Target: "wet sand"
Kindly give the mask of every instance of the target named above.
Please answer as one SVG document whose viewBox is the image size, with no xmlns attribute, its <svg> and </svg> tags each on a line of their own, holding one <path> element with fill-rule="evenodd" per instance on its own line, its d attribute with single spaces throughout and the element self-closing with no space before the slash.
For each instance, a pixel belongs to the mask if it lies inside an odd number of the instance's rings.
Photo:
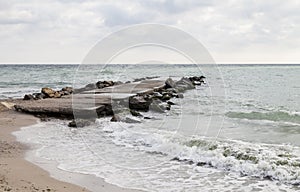
<svg viewBox="0 0 300 192">
<path fill-rule="evenodd" d="M 30 147 L 17 142 L 15 137 L 11 133 L 18 130 L 22 127 L 32 125 L 38 122 L 38 119 L 32 116 L 16 112 L 13 110 L 8 110 L 7 108 L 0 104 L 0 191 L 15 191 L 30 192 L 34 191 L 49 192 L 53 191 L 70 192 L 95 191 L 116 192 L 120 191 L 127 192 L 134 192 L 135 190 L 124 189 L 107 183 L 102 179 L 92 176 L 66 172 L 56 169 L 56 166 L 50 162 L 49 163 L 43 162 L 43 165 L 38 166 L 24 159 L 30 151 L 28 151 Z M 50 173 L 39 167 L 40 166 L 48 170 L 51 170 Z M 40 161 L 37 159 L 33 159 L 32 154 L 30 159 Z M 71 184 L 69 183 L 75 183 L 78 185 Z"/>
</svg>

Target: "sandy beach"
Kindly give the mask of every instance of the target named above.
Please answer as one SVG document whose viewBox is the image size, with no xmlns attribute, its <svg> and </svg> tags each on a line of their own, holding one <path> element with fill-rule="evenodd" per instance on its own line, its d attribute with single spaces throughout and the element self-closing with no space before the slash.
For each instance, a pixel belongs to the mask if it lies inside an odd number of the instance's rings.
<svg viewBox="0 0 300 192">
<path fill-rule="evenodd" d="M 56 172 L 56 175 L 60 175 L 60 180 L 66 180 L 71 182 L 75 182 L 80 185 L 86 186 L 88 187 L 82 187 L 52 178 L 48 172 L 24 159 L 25 154 L 29 147 L 17 142 L 15 137 L 11 133 L 18 130 L 22 127 L 32 125 L 36 123 L 38 119 L 30 115 L 22 114 L 8 109 L 4 106 L 0 104 L 0 168 L 0 191 L 20 191 L 24 192 L 41 191 L 49 191 L 47 192 L 56 191 L 66 192 L 73 191 L 71 192 L 90 191 L 86 188 L 92 189 L 92 191 L 111 191 L 115 192 L 120 191 L 129 192 L 134 190 L 123 189 L 105 182 L 102 179 L 91 176 L 87 176 L 78 174 L 74 174 L 61 171 Z M 52 172 L 51 175 L 55 175 Z"/>
</svg>

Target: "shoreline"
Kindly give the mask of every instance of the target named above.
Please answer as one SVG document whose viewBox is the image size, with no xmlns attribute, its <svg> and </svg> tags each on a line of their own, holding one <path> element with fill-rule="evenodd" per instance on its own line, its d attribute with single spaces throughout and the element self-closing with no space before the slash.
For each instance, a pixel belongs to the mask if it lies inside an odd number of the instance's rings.
<svg viewBox="0 0 300 192">
<path fill-rule="evenodd" d="M 127 192 L 138 192 L 138 190 L 125 189 L 105 182 L 104 179 L 95 176 L 69 172 L 58 169 L 54 163 L 40 158 L 36 157 L 34 153 L 30 148 L 30 147 L 17 141 L 17 138 L 12 133 L 17 131 L 24 127 L 36 124 L 39 119 L 31 115 L 19 113 L 13 110 L 0 108 L 0 162 L 0 191 L 22 191 L 26 192 L 37 191 L 59 191 L 66 192 L 73 191 L 71 192 L 88 191 L 107 191 L 116 192 L 120 191 Z"/>
</svg>

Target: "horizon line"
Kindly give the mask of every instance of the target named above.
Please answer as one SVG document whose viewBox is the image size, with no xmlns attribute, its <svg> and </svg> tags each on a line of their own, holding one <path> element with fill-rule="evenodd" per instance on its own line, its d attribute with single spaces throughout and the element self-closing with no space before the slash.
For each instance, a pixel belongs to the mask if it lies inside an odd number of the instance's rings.
<svg viewBox="0 0 300 192">
<path fill-rule="evenodd" d="M 238 63 L 234 62 L 234 63 L 225 62 L 223 63 L 214 63 L 212 64 L 223 65 L 300 65 L 300 61 L 299 63 Z M 0 65 L 80 65 L 83 63 L 0 63 Z M 145 65 L 157 65 L 161 64 L 168 65 L 166 64 L 173 65 L 193 65 L 193 63 L 147 63 L 110 63 L 107 65 L 138 65 L 136 64 Z M 90 64 L 84 64 L 87 65 L 104 65 L 102 64 L 97 64 L 94 63 Z M 211 64 L 198 64 L 201 65 L 213 65 Z"/>
</svg>

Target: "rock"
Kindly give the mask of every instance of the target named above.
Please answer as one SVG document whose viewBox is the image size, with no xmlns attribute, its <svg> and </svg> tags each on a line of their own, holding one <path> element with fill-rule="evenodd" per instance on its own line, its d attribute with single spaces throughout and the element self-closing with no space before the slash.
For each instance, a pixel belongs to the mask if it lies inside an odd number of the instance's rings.
<svg viewBox="0 0 300 192">
<path fill-rule="evenodd" d="M 124 122 L 129 123 L 141 123 L 141 121 L 137 119 L 126 117 Z"/>
<path fill-rule="evenodd" d="M 129 108 L 132 109 L 147 111 L 149 110 L 149 105 L 151 104 L 151 100 L 147 100 L 142 96 L 133 96 L 129 98 Z"/>
<path fill-rule="evenodd" d="M 167 101 L 167 104 L 171 105 L 175 105 L 176 104 L 171 101 Z"/>
<path fill-rule="evenodd" d="M 112 81 L 99 81 L 96 83 L 96 87 L 100 89 L 107 87 L 115 85 L 114 84 L 114 82 Z"/>
<path fill-rule="evenodd" d="M 170 88 L 174 88 L 175 86 L 175 82 L 170 78 L 168 78 L 165 82 L 165 87 L 166 89 Z"/>
<path fill-rule="evenodd" d="M 34 96 L 30 94 L 26 94 L 23 99 L 24 100 L 34 100 Z"/>
<path fill-rule="evenodd" d="M 171 99 L 173 97 L 169 94 L 167 93 L 165 94 L 164 94 L 162 98 L 161 99 L 161 100 L 166 101 Z"/>
<path fill-rule="evenodd" d="M 116 81 L 115 83 L 114 81 L 114 85 L 120 85 L 124 83 L 120 81 Z"/>
<path fill-rule="evenodd" d="M 83 127 L 91 125 L 92 121 L 91 123 L 91 120 L 79 119 L 74 120 L 74 119 L 70 122 L 69 122 L 68 126 L 71 127 Z"/>
<path fill-rule="evenodd" d="M 61 91 L 63 91 L 65 95 L 68 95 L 73 93 L 73 88 L 71 87 L 65 87 L 61 89 L 63 90 Z M 67 94 L 68 93 L 70 94 Z"/>
<path fill-rule="evenodd" d="M 41 93 L 42 93 L 47 97 L 51 98 L 54 97 L 55 91 L 53 89 L 46 87 L 44 88 L 42 88 Z"/>
<path fill-rule="evenodd" d="M 56 98 L 60 98 L 61 96 L 60 92 L 58 91 L 55 92 L 53 97 Z"/>
<path fill-rule="evenodd" d="M 156 98 L 160 99 L 164 96 L 162 94 L 158 92 L 154 92 L 153 95 L 154 98 Z"/>
<path fill-rule="evenodd" d="M 135 78 L 133 82 L 137 82 L 142 81 L 147 79 L 145 78 L 137 78 L 136 80 Z"/>
<path fill-rule="evenodd" d="M 166 107 L 166 110 L 171 110 L 171 105 L 168 104 Z"/>
<path fill-rule="evenodd" d="M 151 119 L 151 117 L 144 117 L 144 119 Z"/>
<path fill-rule="evenodd" d="M 121 117 L 119 115 L 115 114 L 114 114 L 110 121 L 113 122 L 120 122 L 121 121 Z"/>
<path fill-rule="evenodd" d="M 114 84 L 114 82 L 112 81 L 104 81 L 104 84 L 108 87 L 109 86 L 113 86 Z"/>
<path fill-rule="evenodd" d="M 167 88 L 166 91 L 170 93 L 177 93 L 179 91 L 175 88 Z"/>
<path fill-rule="evenodd" d="M 44 99 L 46 97 L 45 94 L 41 93 L 33 93 L 34 99 L 39 100 L 40 99 Z"/>
<path fill-rule="evenodd" d="M 193 83 L 194 85 L 198 85 L 205 84 L 205 83 L 204 79 L 207 78 L 203 76 L 197 77 L 198 76 L 194 76 L 189 78 Z"/>
<path fill-rule="evenodd" d="M 195 87 L 191 80 L 188 78 L 183 77 L 182 79 L 176 82 L 175 87 L 175 88 L 179 90 L 179 89 L 183 89 L 183 91 L 190 89 L 196 88 Z"/>
<path fill-rule="evenodd" d="M 144 116 L 142 114 L 135 110 L 132 110 L 131 108 L 130 113 L 134 116 Z"/>
<path fill-rule="evenodd" d="M 184 95 L 182 93 L 178 93 L 176 97 L 179 98 L 184 98 Z"/>
</svg>

